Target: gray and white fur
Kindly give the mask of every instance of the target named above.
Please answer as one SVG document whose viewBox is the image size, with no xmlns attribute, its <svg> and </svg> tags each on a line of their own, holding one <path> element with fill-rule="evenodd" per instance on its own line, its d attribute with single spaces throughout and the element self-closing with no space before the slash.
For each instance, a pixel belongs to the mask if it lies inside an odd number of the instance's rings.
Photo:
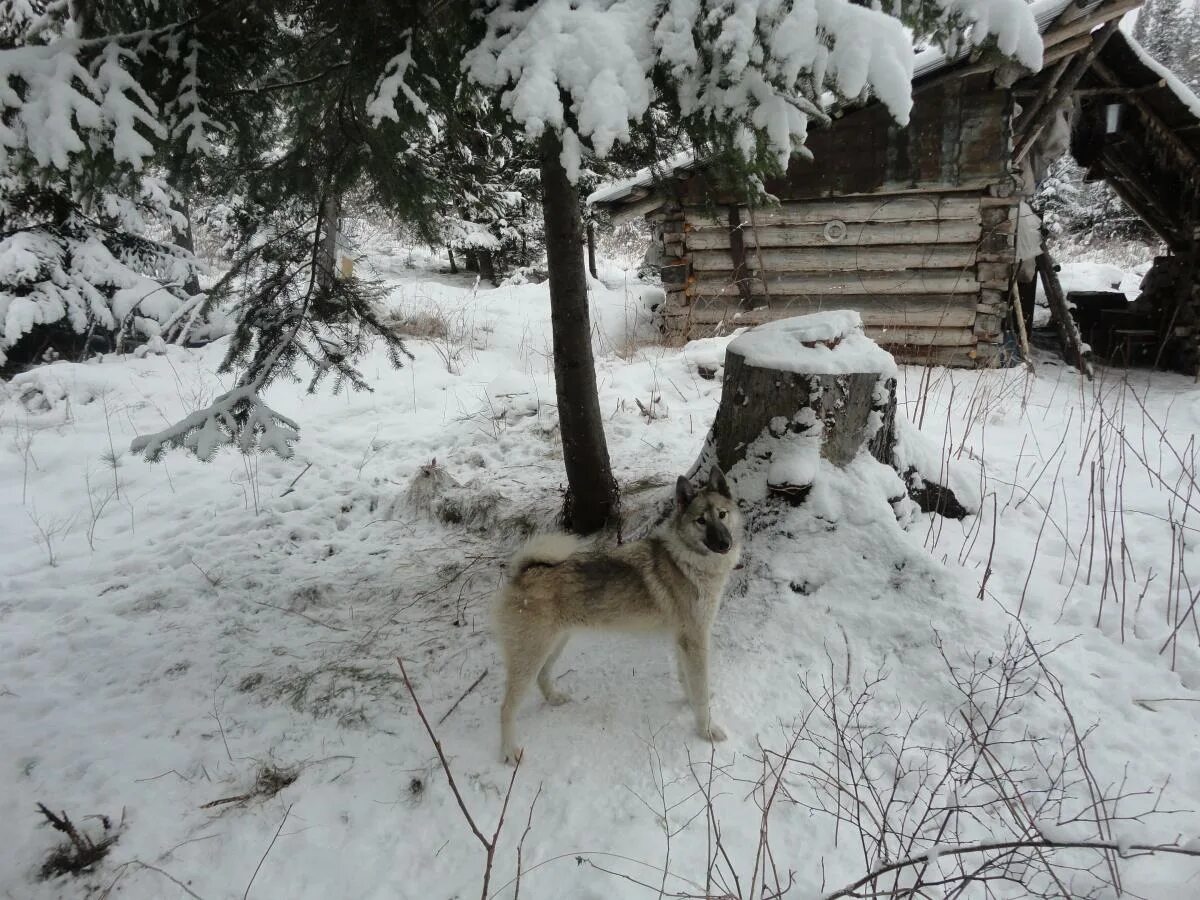
<svg viewBox="0 0 1200 900">
<path fill-rule="evenodd" d="M 534 678 L 547 703 L 558 705 L 570 699 L 554 687 L 552 670 L 573 631 L 591 628 L 636 632 L 661 630 L 676 637 L 678 673 L 701 736 L 716 742 L 725 739 L 725 731 L 711 719 L 709 680 L 711 629 L 729 576 L 741 553 L 742 519 L 724 474 L 715 465 L 699 491 L 683 476 L 677 480 L 674 514 L 647 538 L 609 550 L 594 550 L 576 537 L 555 533 L 534 537 L 513 557 L 508 581 L 495 607 L 494 630 L 504 657 L 507 679 L 500 717 L 502 753 L 505 761 L 513 763 L 522 755 L 513 728 L 515 712 Z"/>
</svg>

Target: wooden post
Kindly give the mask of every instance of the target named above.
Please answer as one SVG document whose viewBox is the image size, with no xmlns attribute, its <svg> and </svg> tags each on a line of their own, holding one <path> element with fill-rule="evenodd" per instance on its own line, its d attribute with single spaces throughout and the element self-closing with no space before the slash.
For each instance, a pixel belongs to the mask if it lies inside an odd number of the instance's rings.
<svg viewBox="0 0 1200 900">
<path fill-rule="evenodd" d="M 1018 335 L 1020 348 L 1026 364 L 1030 371 L 1035 371 L 1035 367 L 1028 338 L 1025 321 L 1024 311 L 1016 284 L 1013 284 L 1010 288 L 1011 307 Z"/>
<path fill-rule="evenodd" d="M 745 251 L 744 238 L 738 205 L 730 205 L 728 213 L 730 248 L 730 253 L 734 267 L 733 278 L 742 305 L 748 309 L 751 305 L 751 289 Z"/>
<path fill-rule="evenodd" d="M 590 274 L 593 279 L 598 279 L 596 257 L 594 223 L 590 218 L 586 224 L 586 234 L 588 261 L 588 269 Z"/>
<path fill-rule="evenodd" d="M 1078 327 L 1070 313 L 1066 298 L 1055 270 L 1055 265 L 1048 252 L 1044 251 L 1036 258 L 1036 265 L 1046 293 L 1053 320 L 1057 328 L 1064 352 L 1064 359 L 1073 363 L 1090 381 L 1094 376 L 1092 366 L 1085 354 L 1083 343 Z"/>
</svg>

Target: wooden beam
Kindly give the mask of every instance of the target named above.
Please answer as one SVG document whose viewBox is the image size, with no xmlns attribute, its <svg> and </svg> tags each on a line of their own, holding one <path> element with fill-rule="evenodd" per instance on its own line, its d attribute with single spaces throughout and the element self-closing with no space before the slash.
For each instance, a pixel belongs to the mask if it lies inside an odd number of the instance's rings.
<svg viewBox="0 0 1200 900">
<path fill-rule="evenodd" d="M 926 245 L 936 243 L 958 243 L 979 242 L 981 235 L 981 226 L 976 220 L 959 220 L 892 223 L 846 223 L 845 236 L 839 241 L 830 241 L 823 224 L 757 226 L 742 230 L 745 245 L 765 248 L 800 248 L 861 247 L 885 245 Z M 729 248 L 731 239 L 727 228 L 694 228 L 686 234 L 685 242 L 688 250 L 708 250 Z"/>
<path fill-rule="evenodd" d="M 767 278 L 772 295 L 840 296 L 885 294 L 892 295 L 978 293 L 980 286 L 974 272 L 948 269 L 919 271 L 910 273 L 888 272 L 861 272 L 818 274 L 770 274 Z M 702 274 L 692 277 L 688 284 L 687 292 L 690 297 L 709 296 L 736 297 L 736 289 L 727 276 L 716 273 Z"/>
<path fill-rule="evenodd" d="M 1013 160 L 1019 164 L 1028 153 L 1063 101 L 1068 98 L 1092 65 L 1102 48 L 1119 27 L 1119 20 L 1113 20 L 1104 25 L 1093 37 L 1089 49 L 1080 56 L 1074 58 L 1068 70 L 1062 77 L 1052 95 L 1032 118 L 1022 125 L 1022 132 L 1014 147 Z"/>
<path fill-rule="evenodd" d="M 1051 72 L 1045 83 L 1037 93 L 1027 110 L 1023 111 L 1022 115 L 1025 121 L 1032 121 L 1033 117 L 1039 115 L 1054 93 L 1062 77 L 1069 67 L 1070 63 L 1069 59 L 1062 59 Z"/>
<path fill-rule="evenodd" d="M 748 258 L 738 236 L 731 233 L 731 241 L 736 240 L 739 250 L 697 250 L 690 253 L 694 272 L 729 272 L 733 282 L 746 279 L 763 270 L 774 274 L 836 272 L 895 272 L 899 273 L 933 269 L 965 269 L 973 266 L 977 259 L 977 243 L 857 247 L 853 246 L 832 246 L 812 248 L 773 248 L 760 250 L 756 258 Z"/>
<path fill-rule="evenodd" d="M 1174 250 L 1187 243 L 1186 239 L 1173 232 L 1171 226 L 1173 219 L 1145 189 L 1139 186 L 1139 175 L 1111 150 L 1102 154 L 1101 161 L 1108 173 L 1106 181 L 1133 212 L 1145 221 L 1158 236 Z"/>
<path fill-rule="evenodd" d="M 784 202 L 776 206 L 756 209 L 757 226 L 762 227 L 777 225 L 821 225 L 836 220 L 846 223 L 888 223 L 937 222 L 953 220 L 980 221 L 980 197 L 976 194 L 957 196 L 950 194 L 925 192 L 913 195 L 880 195 Z M 727 220 L 713 216 L 702 208 L 694 207 L 685 210 L 686 221 L 694 228 L 727 227 Z"/>
<path fill-rule="evenodd" d="M 1150 84 L 1138 87 L 1120 87 L 1116 86 L 1085 88 L 1076 88 L 1072 95 L 1076 97 L 1105 96 L 1115 96 L 1120 97 L 1144 93 L 1168 86 L 1164 78 Z M 1017 98 L 1036 96 L 1034 91 L 1016 91 Z"/>
<path fill-rule="evenodd" d="M 751 290 L 748 283 L 749 273 L 746 261 L 746 255 L 739 210 L 736 205 L 731 205 L 728 210 L 729 257 L 732 264 L 733 273 L 732 277 L 743 304 L 750 306 Z M 696 261 L 693 256 L 693 269 L 696 269 Z M 728 268 L 722 263 L 721 269 Z"/>
<path fill-rule="evenodd" d="M 1058 28 L 1046 32 L 1043 36 L 1044 47 L 1050 48 L 1076 36 L 1085 35 L 1101 24 L 1107 23 L 1142 5 L 1144 0 L 1113 0 L 1109 3 L 1101 5 L 1091 12 L 1066 22 Z"/>
<path fill-rule="evenodd" d="M 1045 67 L 1066 57 L 1072 56 L 1088 47 L 1091 42 L 1091 34 L 1085 34 L 1045 50 L 1043 58 L 1043 72 Z"/>
<path fill-rule="evenodd" d="M 1186 169 L 1195 169 L 1200 167 L 1195 154 L 1189 146 L 1181 140 L 1171 127 L 1166 124 L 1141 96 L 1135 94 L 1130 99 L 1131 104 L 1138 110 L 1154 132 L 1172 148 Z M 1092 67 L 1095 72 L 1112 85 L 1121 85 L 1120 79 L 1108 66 L 1098 59 Z"/>
<path fill-rule="evenodd" d="M 1082 337 L 1074 320 L 1071 316 L 1065 295 L 1055 269 L 1053 260 L 1047 252 L 1043 251 L 1036 259 L 1037 270 L 1041 277 L 1052 316 L 1064 348 L 1064 358 L 1076 366 L 1090 381 L 1093 377 L 1092 367 L 1084 352 Z"/>
</svg>

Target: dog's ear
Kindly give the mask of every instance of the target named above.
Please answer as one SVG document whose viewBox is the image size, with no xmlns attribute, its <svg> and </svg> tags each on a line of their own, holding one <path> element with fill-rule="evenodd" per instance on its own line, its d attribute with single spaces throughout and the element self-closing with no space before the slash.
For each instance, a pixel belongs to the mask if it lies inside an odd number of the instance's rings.
<svg viewBox="0 0 1200 900">
<path fill-rule="evenodd" d="M 695 496 L 695 489 L 689 480 L 683 476 L 679 476 L 676 485 L 676 495 L 677 505 L 680 510 L 685 509 L 691 502 Z"/>
<path fill-rule="evenodd" d="M 730 489 L 724 474 L 718 466 L 714 465 L 710 471 L 708 485 L 710 490 L 715 490 L 723 496 L 732 499 Z"/>
</svg>

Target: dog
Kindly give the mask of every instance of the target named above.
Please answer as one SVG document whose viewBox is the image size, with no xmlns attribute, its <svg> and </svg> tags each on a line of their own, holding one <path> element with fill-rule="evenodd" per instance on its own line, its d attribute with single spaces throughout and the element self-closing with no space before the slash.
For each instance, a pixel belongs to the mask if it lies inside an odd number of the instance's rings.
<svg viewBox="0 0 1200 900">
<path fill-rule="evenodd" d="M 709 681 L 710 633 L 729 576 L 741 554 L 742 517 L 723 472 L 715 465 L 698 491 L 686 477 L 678 477 L 673 515 L 646 538 L 608 551 L 593 549 L 576 537 L 555 533 L 534 537 L 512 559 L 508 579 L 495 607 L 494 631 L 504 657 L 507 679 L 500 714 L 502 755 L 506 763 L 515 763 L 523 753 L 515 739 L 513 719 L 519 705 L 534 678 L 547 703 L 557 706 L 570 699 L 555 688 L 551 673 L 573 631 L 592 628 L 625 631 L 664 631 L 675 635 L 678 675 L 694 714 L 698 734 L 713 742 L 725 739 L 725 731 L 711 719 Z"/>
</svg>

